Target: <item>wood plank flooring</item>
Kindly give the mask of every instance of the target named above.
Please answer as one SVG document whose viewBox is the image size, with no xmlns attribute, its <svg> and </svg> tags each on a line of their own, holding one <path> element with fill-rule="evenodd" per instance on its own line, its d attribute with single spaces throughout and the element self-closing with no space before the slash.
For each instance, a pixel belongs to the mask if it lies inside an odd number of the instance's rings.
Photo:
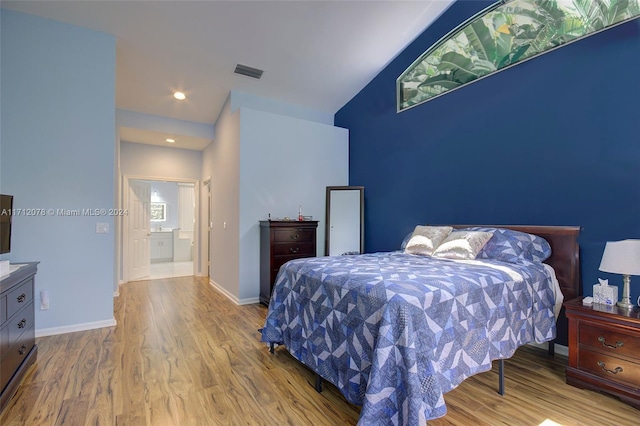
<svg viewBox="0 0 640 426">
<path fill-rule="evenodd" d="M 278 348 L 273 356 L 259 340 L 258 328 L 262 327 L 267 309 L 259 305 L 237 306 L 201 278 L 184 277 L 134 282 L 123 285 L 115 302 L 116 327 L 38 338 L 39 358 L 0 417 L 1 426 L 33 425 L 355 425 L 360 409 L 348 403 L 333 386 L 325 384 L 322 395 L 314 392 L 314 375 L 292 358 L 284 348 Z M 640 423 L 640 412 L 613 397 L 567 386 L 564 381 L 565 357 L 549 358 L 544 350 L 524 346 L 506 363 L 506 396 L 497 395 L 497 369 L 469 378 L 445 397 L 448 407 L 447 416 L 428 422 L 432 426 L 453 425 L 636 425 Z"/>
</svg>

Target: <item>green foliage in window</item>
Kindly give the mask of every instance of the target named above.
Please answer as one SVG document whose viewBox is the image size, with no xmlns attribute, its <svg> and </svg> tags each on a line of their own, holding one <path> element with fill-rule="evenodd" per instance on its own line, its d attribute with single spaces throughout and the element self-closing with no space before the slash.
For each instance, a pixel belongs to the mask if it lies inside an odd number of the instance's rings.
<svg viewBox="0 0 640 426">
<path fill-rule="evenodd" d="M 448 34 L 430 48 L 409 67 L 397 80 L 398 100 L 398 112 L 414 106 L 512 65 L 540 54 L 562 45 L 640 16 L 640 0 L 512 0 L 500 2 L 481 12 Z"/>
</svg>

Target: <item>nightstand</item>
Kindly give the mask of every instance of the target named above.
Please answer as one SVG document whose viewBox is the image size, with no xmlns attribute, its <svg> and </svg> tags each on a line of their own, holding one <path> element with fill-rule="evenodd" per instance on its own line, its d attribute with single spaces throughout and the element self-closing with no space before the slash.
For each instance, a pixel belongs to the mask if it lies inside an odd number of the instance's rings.
<svg viewBox="0 0 640 426">
<path fill-rule="evenodd" d="M 583 306 L 582 297 L 564 303 L 569 324 L 569 364 L 566 370 L 566 383 L 581 388 L 609 393 L 640 410 L 640 310 L 637 306 L 630 310 L 626 310 L 613 306 L 595 304 L 590 306 Z"/>
</svg>

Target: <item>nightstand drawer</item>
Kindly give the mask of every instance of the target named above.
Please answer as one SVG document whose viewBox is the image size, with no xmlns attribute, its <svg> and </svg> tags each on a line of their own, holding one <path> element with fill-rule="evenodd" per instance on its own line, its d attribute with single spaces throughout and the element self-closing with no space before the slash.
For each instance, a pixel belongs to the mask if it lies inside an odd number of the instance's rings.
<svg viewBox="0 0 640 426">
<path fill-rule="evenodd" d="M 308 243 L 315 242 L 315 238 L 316 230 L 314 227 L 313 229 L 297 227 L 293 228 L 275 229 L 274 232 L 274 243 L 289 242 L 295 242 Z"/>
<path fill-rule="evenodd" d="M 623 355 L 623 356 L 636 357 L 640 354 L 640 334 L 635 336 L 614 331 L 598 327 L 588 322 L 582 321 L 579 327 L 579 343 L 609 353 L 614 356 Z"/>
<path fill-rule="evenodd" d="M 627 384 L 636 388 L 640 387 L 640 364 L 635 363 L 597 352 L 584 349 L 580 351 L 578 358 L 578 368 L 583 371 L 614 381 Z"/>
</svg>

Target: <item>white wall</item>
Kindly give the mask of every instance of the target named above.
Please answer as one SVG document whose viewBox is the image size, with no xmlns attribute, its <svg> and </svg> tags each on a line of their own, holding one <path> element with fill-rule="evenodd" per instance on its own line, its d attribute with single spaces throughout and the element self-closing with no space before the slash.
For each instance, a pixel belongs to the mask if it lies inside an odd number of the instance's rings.
<svg viewBox="0 0 640 426">
<path fill-rule="evenodd" d="M 240 210 L 239 227 L 240 249 L 240 277 L 238 297 L 241 301 L 259 297 L 259 220 L 266 220 L 270 212 L 272 217 L 297 217 L 299 205 L 303 207 L 303 215 L 310 215 L 319 222 L 317 233 L 317 255 L 324 255 L 326 186 L 348 185 L 348 130 L 316 122 L 245 108 L 240 108 Z"/>
<path fill-rule="evenodd" d="M 203 151 L 203 178 L 211 177 L 212 211 L 211 251 L 210 255 L 211 269 L 210 280 L 230 297 L 236 300 L 239 294 L 239 206 L 240 122 L 240 112 L 231 113 L 230 103 L 228 98 L 216 123 L 216 139 Z M 206 215 L 206 206 L 203 201 L 203 211 Z M 203 189 L 203 197 L 206 195 Z M 224 225 L 226 221 L 226 230 Z"/>
<path fill-rule="evenodd" d="M 333 126 L 334 122 L 334 113 L 328 113 L 272 99 L 249 94 L 235 90 L 230 93 L 231 103 L 231 111 L 234 112 L 241 107 L 268 112 L 280 115 L 329 125 Z"/>
<path fill-rule="evenodd" d="M 116 119 L 118 127 L 125 127 L 148 130 L 155 132 L 166 133 L 176 135 L 183 135 L 208 139 L 212 139 L 215 133 L 213 124 L 200 123 L 159 116 L 121 109 L 116 109 Z"/>
<path fill-rule="evenodd" d="M 125 142 L 121 142 L 120 147 L 120 161 L 121 173 L 125 176 L 139 176 L 172 179 L 181 179 L 200 180 L 202 175 L 202 152 L 193 150 L 171 148 L 153 145 Z"/>
<path fill-rule="evenodd" d="M 299 204 L 303 204 L 303 215 L 311 215 L 320 222 L 317 237 L 319 254 L 324 253 L 325 186 L 348 185 L 348 130 L 315 121 L 317 114 L 290 106 L 293 116 L 281 114 L 290 107 L 277 101 L 270 112 L 270 101 L 263 98 L 253 101 L 245 93 L 238 97 L 236 92 L 232 91 L 215 125 L 216 138 L 203 152 L 203 179 L 211 178 L 212 198 L 211 265 L 211 281 L 237 303 L 257 303 L 259 294 L 259 220 L 266 220 L 269 213 L 274 217 L 297 216 Z M 206 191 L 202 190 L 202 213 L 206 216 Z M 243 103 L 252 106 L 259 106 L 261 110 L 245 107 Z"/>
<path fill-rule="evenodd" d="M 35 313 L 36 335 L 48 334 L 113 325 L 114 252 L 114 221 L 112 216 L 65 216 L 58 214 L 57 209 L 106 209 L 114 207 L 115 155 L 115 38 L 109 35 L 12 11 L 1 9 L 1 149 L 1 191 L 14 195 L 15 208 L 44 209 L 46 216 L 14 215 L 13 224 L 11 262 L 40 261 L 35 282 Z M 50 310 L 39 310 L 39 291 L 45 289 L 50 293 Z M 97 221 L 109 225 L 109 234 L 99 234 L 95 232 Z"/>
</svg>

